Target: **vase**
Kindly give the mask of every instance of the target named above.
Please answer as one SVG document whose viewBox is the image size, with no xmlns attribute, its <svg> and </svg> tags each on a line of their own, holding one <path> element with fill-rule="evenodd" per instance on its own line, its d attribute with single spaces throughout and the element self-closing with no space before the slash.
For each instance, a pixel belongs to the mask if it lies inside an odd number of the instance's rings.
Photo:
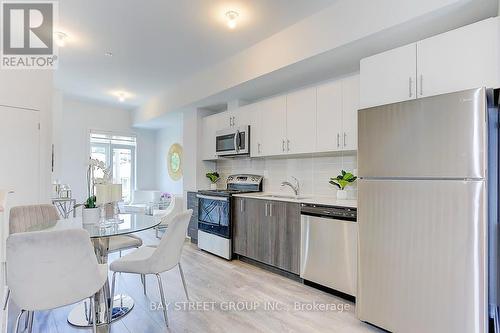
<svg viewBox="0 0 500 333">
<path fill-rule="evenodd" d="M 100 208 L 83 208 L 82 221 L 83 224 L 95 224 L 99 222 L 100 218 Z"/>
<path fill-rule="evenodd" d="M 210 189 L 213 190 L 217 190 L 217 184 L 215 183 L 211 183 L 210 185 Z"/>
<path fill-rule="evenodd" d="M 346 200 L 347 198 L 347 191 L 345 190 L 337 190 L 337 194 L 336 195 L 338 200 Z"/>
</svg>

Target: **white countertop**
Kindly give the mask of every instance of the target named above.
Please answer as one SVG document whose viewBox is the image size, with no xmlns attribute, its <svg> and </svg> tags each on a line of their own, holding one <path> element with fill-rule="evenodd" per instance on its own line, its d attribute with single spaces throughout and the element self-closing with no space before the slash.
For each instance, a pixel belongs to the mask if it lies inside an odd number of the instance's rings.
<svg viewBox="0 0 500 333">
<path fill-rule="evenodd" d="M 266 200 L 283 201 L 287 202 L 302 203 L 309 203 L 314 204 L 334 206 L 347 207 L 357 208 L 357 200 L 339 200 L 332 196 L 324 196 L 304 195 L 300 195 L 298 199 L 294 198 L 274 197 L 269 197 L 272 195 L 284 195 L 281 193 L 277 193 L 259 192 L 257 193 L 253 193 L 235 194 L 232 196 L 237 197 L 250 198 Z"/>
</svg>

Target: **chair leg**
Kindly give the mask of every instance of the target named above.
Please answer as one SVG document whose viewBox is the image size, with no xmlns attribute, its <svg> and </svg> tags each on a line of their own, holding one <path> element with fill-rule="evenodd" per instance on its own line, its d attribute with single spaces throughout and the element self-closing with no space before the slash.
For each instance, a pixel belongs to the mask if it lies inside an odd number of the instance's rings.
<svg viewBox="0 0 500 333">
<path fill-rule="evenodd" d="M 34 315 L 34 311 L 30 311 L 29 313 L 28 311 L 28 317 L 27 315 L 28 323 L 28 333 L 32 333 L 33 329 Z"/>
<path fill-rule="evenodd" d="M 108 324 L 110 324 L 112 319 L 113 313 L 113 305 L 115 293 L 115 289 L 116 275 L 117 272 L 113 272 L 112 278 L 112 282 L 110 300 L 108 320 Z"/>
<path fill-rule="evenodd" d="M 19 326 L 20 320 L 22 316 L 25 311 L 23 310 L 21 310 L 16 319 L 15 325 L 16 329 L 15 327 L 15 333 L 18 333 L 19 331 Z"/>
<path fill-rule="evenodd" d="M 10 290 L 11 289 L 7 288 L 7 292 L 4 303 L 3 308 L 4 312 L 5 311 L 8 305 L 8 304 L 10 297 Z"/>
<path fill-rule="evenodd" d="M 163 311 L 165 322 L 167 327 L 169 327 L 168 319 L 167 310 L 165 299 L 162 282 L 160 274 L 156 273 L 157 278 L 160 292 L 162 307 L 163 307 Z"/>
<path fill-rule="evenodd" d="M 92 297 L 89 297 L 90 310 L 91 314 L 91 319 L 92 323 L 93 333 L 97 333 L 97 319 L 96 306 L 94 296 L 90 296 Z M 108 323 L 109 321 L 109 316 L 108 318 Z"/>
<path fill-rule="evenodd" d="M 143 285 L 143 291 L 144 295 L 147 295 L 146 288 L 146 276 L 145 274 L 141 274 L 141 281 Z"/>
<path fill-rule="evenodd" d="M 180 262 L 179 261 L 178 265 L 181 278 L 183 285 L 187 300 L 189 301 L 189 297 L 187 289 L 187 287 L 183 271 L 182 267 Z"/>
</svg>

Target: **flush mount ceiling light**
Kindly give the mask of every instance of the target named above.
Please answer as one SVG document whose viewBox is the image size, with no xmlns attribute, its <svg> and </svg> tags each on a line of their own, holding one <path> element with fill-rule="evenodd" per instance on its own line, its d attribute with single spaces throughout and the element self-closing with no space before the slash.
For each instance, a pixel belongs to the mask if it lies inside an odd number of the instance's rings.
<svg viewBox="0 0 500 333">
<path fill-rule="evenodd" d="M 108 57 L 113 57 L 113 53 L 108 51 L 109 52 L 105 52 L 104 55 Z"/>
<path fill-rule="evenodd" d="M 56 44 L 60 47 L 64 47 L 68 38 L 68 36 L 66 33 L 59 31 L 55 32 L 54 33 L 54 40 Z"/>
<path fill-rule="evenodd" d="M 227 21 L 227 25 L 230 29 L 234 29 L 236 27 L 237 23 L 237 19 L 239 16 L 238 12 L 231 10 L 232 11 L 227 11 L 225 14 Z"/>
<path fill-rule="evenodd" d="M 120 102 L 124 102 L 126 98 L 126 94 L 123 92 L 118 92 L 117 95 L 118 99 Z"/>
</svg>

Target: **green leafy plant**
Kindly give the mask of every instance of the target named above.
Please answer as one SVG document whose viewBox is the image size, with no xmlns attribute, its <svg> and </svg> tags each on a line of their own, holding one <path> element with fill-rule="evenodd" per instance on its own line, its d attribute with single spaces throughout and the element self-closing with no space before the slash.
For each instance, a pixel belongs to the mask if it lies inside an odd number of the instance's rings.
<svg viewBox="0 0 500 333">
<path fill-rule="evenodd" d="M 354 176 L 352 173 L 342 170 L 340 175 L 338 175 L 335 179 L 334 177 L 330 178 L 330 179 L 329 183 L 336 186 L 341 190 L 344 190 L 346 186 L 350 185 L 356 181 L 357 177 L 358 176 Z"/>
<path fill-rule="evenodd" d="M 214 171 L 215 172 L 208 172 L 206 175 L 207 179 L 208 177 L 210 181 L 214 184 L 219 180 L 220 176 L 218 172 Z"/>
</svg>

